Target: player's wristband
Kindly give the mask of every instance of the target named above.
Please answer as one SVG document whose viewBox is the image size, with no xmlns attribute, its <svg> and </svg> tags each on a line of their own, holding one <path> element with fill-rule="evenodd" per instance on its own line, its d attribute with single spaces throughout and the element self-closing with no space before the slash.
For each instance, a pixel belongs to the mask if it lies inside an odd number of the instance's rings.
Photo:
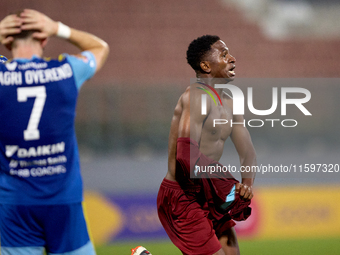
<svg viewBox="0 0 340 255">
<path fill-rule="evenodd" d="M 70 27 L 67 26 L 60 22 L 58 22 L 58 25 L 57 36 L 61 38 L 68 39 L 69 39 L 71 34 L 71 30 Z"/>
</svg>

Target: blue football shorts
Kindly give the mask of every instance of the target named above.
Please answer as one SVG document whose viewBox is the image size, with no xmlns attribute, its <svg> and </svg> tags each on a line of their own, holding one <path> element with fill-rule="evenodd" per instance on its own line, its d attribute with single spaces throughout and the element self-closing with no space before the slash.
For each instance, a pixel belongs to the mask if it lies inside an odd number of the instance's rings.
<svg viewBox="0 0 340 255">
<path fill-rule="evenodd" d="M 0 225 L 1 247 L 1 255 L 43 255 L 45 250 L 47 254 L 60 255 L 95 255 L 94 249 L 89 237 L 81 203 L 73 204 L 51 205 L 0 205 Z"/>
</svg>

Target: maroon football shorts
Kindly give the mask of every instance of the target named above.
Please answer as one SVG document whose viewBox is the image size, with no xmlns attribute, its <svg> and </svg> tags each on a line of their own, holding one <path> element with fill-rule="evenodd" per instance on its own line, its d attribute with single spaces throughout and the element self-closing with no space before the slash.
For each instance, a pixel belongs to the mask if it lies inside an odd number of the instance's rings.
<svg viewBox="0 0 340 255">
<path fill-rule="evenodd" d="M 188 254 L 192 255 L 196 254 L 205 255 L 216 253 L 221 247 L 218 237 L 222 235 L 225 230 L 229 229 L 235 225 L 235 223 L 229 216 L 216 220 L 210 215 L 203 195 L 202 197 L 201 187 L 192 185 L 183 190 L 177 182 L 164 179 L 160 187 L 157 200 L 158 213 L 159 218 L 171 241 L 181 250 L 183 254 Z"/>
</svg>

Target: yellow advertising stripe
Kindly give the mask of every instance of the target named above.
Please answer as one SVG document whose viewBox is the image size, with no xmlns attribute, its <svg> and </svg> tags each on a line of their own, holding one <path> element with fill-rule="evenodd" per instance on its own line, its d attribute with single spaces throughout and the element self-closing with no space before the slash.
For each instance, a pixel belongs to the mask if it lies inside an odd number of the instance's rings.
<svg viewBox="0 0 340 255">
<path fill-rule="evenodd" d="M 256 190 L 255 194 L 260 211 L 261 223 L 259 227 L 259 237 L 268 239 L 277 238 L 294 238 L 321 237 L 340 236 L 340 187 L 318 186 L 293 186 L 291 187 L 262 188 Z"/>
<path fill-rule="evenodd" d="M 84 195 L 84 201 L 83 206 L 86 213 L 86 217 L 88 228 L 90 233 L 91 239 L 95 245 L 102 245 L 108 243 L 110 239 L 118 233 L 121 229 L 123 225 L 123 215 L 118 207 L 112 203 L 106 200 L 104 196 L 98 193 L 91 191 L 86 191 Z"/>
</svg>

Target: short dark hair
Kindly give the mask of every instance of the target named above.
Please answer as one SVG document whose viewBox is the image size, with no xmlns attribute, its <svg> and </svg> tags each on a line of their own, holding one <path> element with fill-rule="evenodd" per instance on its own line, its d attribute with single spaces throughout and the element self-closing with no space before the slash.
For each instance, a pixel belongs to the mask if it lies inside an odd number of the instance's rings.
<svg viewBox="0 0 340 255">
<path fill-rule="evenodd" d="M 38 30 L 22 30 L 20 33 L 11 35 L 14 39 L 25 39 L 31 37 L 33 33 L 38 32 L 40 31 Z M 23 10 L 19 10 L 14 13 L 11 13 L 17 15 L 19 18 L 21 14 L 24 10 L 22 9 Z"/>
<path fill-rule="evenodd" d="M 214 35 L 204 35 L 200 37 L 199 37 L 191 42 L 188 48 L 187 53 L 187 61 L 188 63 L 196 72 L 201 71 L 200 63 L 202 59 L 206 54 L 208 52 L 211 50 L 211 45 L 212 45 L 220 39 L 218 36 Z"/>
</svg>

